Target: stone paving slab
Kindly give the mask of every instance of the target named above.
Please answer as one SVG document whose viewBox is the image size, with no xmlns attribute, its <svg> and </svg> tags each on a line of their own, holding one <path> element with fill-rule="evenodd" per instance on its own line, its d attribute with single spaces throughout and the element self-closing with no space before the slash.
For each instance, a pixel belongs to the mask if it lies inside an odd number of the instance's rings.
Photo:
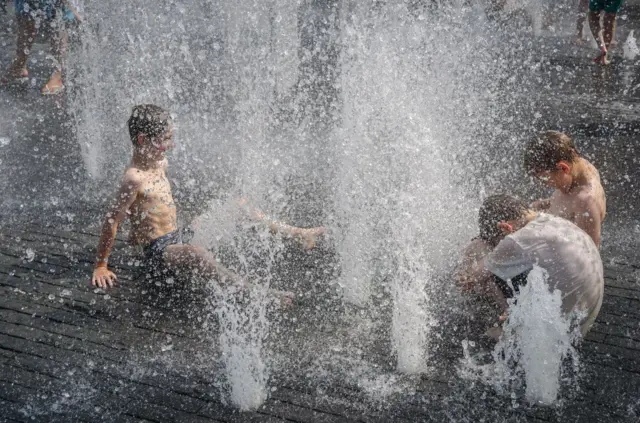
<svg viewBox="0 0 640 423">
<path fill-rule="evenodd" d="M 580 350 L 582 367 L 580 390 L 564 398 L 562 408 L 526 407 L 512 408 L 510 400 L 485 391 L 469 388 L 454 374 L 425 377 L 414 397 L 387 400 L 381 405 L 371 401 L 359 387 L 345 381 L 328 385 L 307 375 L 293 373 L 272 380 L 273 391 L 264 405 L 255 412 L 241 413 L 221 402 L 221 369 L 215 344 L 196 321 L 174 325 L 175 311 L 164 309 L 169 319 L 163 319 L 157 313 L 148 319 L 141 319 L 146 311 L 162 312 L 152 303 L 141 302 L 136 295 L 140 281 L 132 273 L 136 268 L 118 269 L 130 279 L 127 289 L 96 292 L 87 284 L 88 269 L 83 278 L 65 278 L 54 272 L 42 272 L 27 263 L 11 248 L 0 249 L 0 387 L 1 415 L 5 421 L 175 421 L 270 422 L 285 421 L 308 422 L 409 422 L 472 418 L 476 421 L 591 421 L 637 421 L 640 408 L 640 287 L 637 281 L 637 267 L 632 263 L 606 265 L 606 295 L 601 314 Z M 37 257 L 51 248 L 52 236 L 59 241 L 83 238 L 75 233 L 60 231 L 55 236 L 42 227 L 43 241 L 33 235 L 33 228 L 26 228 L 20 246 L 33 249 Z M 210 364 L 185 372 L 184 362 L 201 360 L 196 355 L 203 352 L 210 357 Z M 156 360 L 159 350 L 169 345 L 171 355 L 164 360 Z M 78 263 L 63 255 L 56 265 L 72 267 Z M 11 228 L 12 236 L 22 233 L 20 228 Z"/>
</svg>

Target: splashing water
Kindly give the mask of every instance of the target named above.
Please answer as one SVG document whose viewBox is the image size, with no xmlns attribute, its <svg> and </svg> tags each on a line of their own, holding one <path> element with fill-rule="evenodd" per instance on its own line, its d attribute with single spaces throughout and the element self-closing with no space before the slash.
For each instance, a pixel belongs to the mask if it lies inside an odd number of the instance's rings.
<svg viewBox="0 0 640 423">
<path fill-rule="evenodd" d="M 499 393 L 514 392 L 524 383 L 526 399 L 531 403 L 550 405 L 556 401 L 560 388 L 564 358 L 571 358 L 575 369 L 578 365 L 578 355 L 571 343 L 579 339 L 579 331 L 571 329 L 575 316 L 566 316 L 562 310 L 562 299 L 560 290 L 549 291 L 546 271 L 535 265 L 527 279 L 528 283 L 521 289 L 516 303 L 511 301 L 508 320 L 504 327 L 503 333 L 492 354 L 494 363 L 482 366 L 476 365 L 468 350 L 469 343 L 463 344 L 466 362 L 462 372 L 463 376 L 472 378 L 479 376 L 481 380 L 492 385 Z"/>
<path fill-rule="evenodd" d="M 382 284 L 394 299 L 391 341 L 398 360 L 397 369 L 407 373 L 421 372 L 426 368 L 429 332 L 432 319 L 425 289 L 433 288 L 435 275 L 447 268 L 460 240 L 464 239 L 472 208 L 465 206 L 464 183 L 457 184 L 453 181 L 461 174 L 447 165 L 455 160 L 454 155 L 468 148 L 473 135 L 457 124 L 457 114 L 471 115 L 485 98 L 464 78 L 475 79 L 480 68 L 468 66 L 464 77 L 452 77 L 446 69 L 472 63 L 477 52 L 469 42 L 475 29 L 468 24 L 476 18 L 472 10 L 451 8 L 452 20 L 434 21 L 433 31 L 423 20 L 432 18 L 427 11 L 409 9 L 405 2 L 396 1 L 376 9 L 365 3 L 345 2 L 343 6 L 343 51 L 341 58 L 342 121 L 335 134 L 337 162 L 336 214 L 343 231 L 336 247 L 341 254 L 343 292 L 345 300 L 360 306 L 366 305 L 370 295 Z M 455 58 L 450 54 L 451 48 L 460 53 Z M 433 36 L 446 32 L 450 37 Z"/>
<path fill-rule="evenodd" d="M 628 60 L 634 60 L 640 52 L 640 50 L 637 45 L 633 30 L 631 30 L 623 46 L 623 57 Z"/>
<path fill-rule="evenodd" d="M 263 342 L 268 330 L 268 321 L 266 317 L 266 302 L 267 286 L 252 287 L 248 294 L 248 298 L 244 304 L 238 301 L 238 292 L 234 290 L 228 290 L 222 295 L 215 307 L 215 314 L 219 319 L 221 330 L 218 340 L 222 354 L 231 402 L 241 410 L 246 411 L 258 408 L 267 398 L 267 385 L 268 373 L 263 357 Z"/>
</svg>

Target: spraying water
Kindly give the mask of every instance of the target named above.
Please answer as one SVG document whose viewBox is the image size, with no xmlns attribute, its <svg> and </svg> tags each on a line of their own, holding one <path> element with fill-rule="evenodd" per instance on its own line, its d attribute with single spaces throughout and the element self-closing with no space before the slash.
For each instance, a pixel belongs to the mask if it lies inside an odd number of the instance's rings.
<svg viewBox="0 0 640 423">
<path fill-rule="evenodd" d="M 504 327 L 503 333 L 492 354 L 494 363 L 489 365 L 481 366 L 475 364 L 467 349 L 469 345 L 465 344 L 466 369 L 462 372 L 467 376 L 475 375 L 492 385 L 499 393 L 514 392 L 524 384 L 526 399 L 531 403 L 550 405 L 557 400 L 562 378 L 564 358 L 573 358 L 573 366 L 578 366 L 577 354 L 571 343 L 580 337 L 579 331 L 572 331 L 574 317 L 563 314 L 561 292 L 557 290 L 550 292 L 546 281 L 547 277 L 546 271 L 535 265 L 528 276 L 526 285 L 522 287 L 516 303 L 511 299 L 508 320 Z"/>
<path fill-rule="evenodd" d="M 474 174 L 482 165 L 468 161 L 484 150 L 484 131 L 502 131 L 493 124 L 507 102 L 496 101 L 502 75 L 499 61 L 487 60 L 494 42 L 479 6 L 456 2 L 433 9 L 398 0 L 370 6 L 361 2 L 326 2 L 283 0 L 241 2 L 189 0 L 143 1 L 132 5 L 108 1 L 87 5 L 87 15 L 100 17 L 99 25 L 88 26 L 82 48 L 71 67 L 78 87 L 72 101 L 86 168 L 96 182 L 115 180 L 129 153 L 128 139 L 124 123 L 133 103 L 161 103 L 177 115 L 176 150 L 170 157 L 169 175 L 175 183 L 175 199 L 193 215 L 207 209 L 211 220 L 197 229 L 198 244 L 209 249 L 232 248 L 237 259 L 231 269 L 256 278 L 260 289 L 241 304 L 229 296 L 215 312 L 223 332 L 220 336 L 232 401 L 242 409 L 256 408 L 265 397 L 268 353 L 261 342 L 269 333 L 264 292 L 270 285 L 277 248 L 261 237 L 237 249 L 233 241 L 238 233 L 234 212 L 219 211 L 232 204 L 234 196 L 243 196 L 272 215 L 287 215 L 292 203 L 311 192 L 290 195 L 287 184 L 292 179 L 319 181 L 317 190 L 328 192 L 326 202 L 313 204 L 313 214 L 329 216 L 327 224 L 337 229 L 335 243 L 341 266 L 343 300 L 369 309 L 374 291 L 392 298 L 391 314 L 372 313 L 373 317 L 387 319 L 398 371 L 417 374 L 428 368 L 431 329 L 436 322 L 433 306 L 443 297 L 436 280 L 453 266 L 451 258 L 469 238 L 475 215 Z M 250 258 L 258 254 L 264 258 L 257 271 Z M 102 183 L 96 193 L 106 195 L 111 186 Z M 110 63 L 108 71 L 95 63 Z"/>
<path fill-rule="evenodd" d="M 468 36 L 475 28 L 468 23 L 476 17 L 471 10 L 451 8 L 452 20 L 434 18 L 428 10 L 409 9 L 405 2 L 389 2 L 384 7 L 374 8 L 355 2 L 346 2 L 343 6 L 343 53 L 341 60 L 342 122 L 336 132 L 339 167 L 337 172 L 336 213 L 342 228 L 337 247 L 341 254 L 344 299 L 363 307 L 381 282 L 393 298 L 391 342 L 398 360 L 397 369 L 409 373 L 423 372 L 427 364 L 429 329 L 433 322 L 427 292 L 436 295 L 434 275 L 446 269 L 471 218 L 471 208 L 465 209 L 464 184 L 455 184 L 461 170 L 449 164 L 455 162 L 455 154 L 465 150 L 464 141 L 473 135 L 455 123 L 458 113 L 474 115 L 474 106 L 482 101 L 478 92 L 467 85 L 476 75 L 470 66 L 464 74 L 453 76 L 444 69 L 469 65 L 477 52 L 470 45 Z M 455 48 L 458 53 L 455 59 L 446 51 Z M 448 37 L 433 37 L 446 32 Z"/>
<path fill-rule="evenodd" d="M 637 57 L 640 52 L 640 50 L 637 45 L 633 30 L 631 30 L 623 46 L 623 57 L 628 60 L 633 60 Z"/>
</svg>

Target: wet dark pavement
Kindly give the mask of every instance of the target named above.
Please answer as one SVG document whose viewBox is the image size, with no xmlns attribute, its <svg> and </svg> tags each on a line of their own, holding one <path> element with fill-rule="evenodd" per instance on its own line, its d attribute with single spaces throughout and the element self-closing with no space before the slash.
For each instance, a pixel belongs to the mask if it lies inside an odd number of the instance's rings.
<svg viewBox="0 0 640 423">
<path fill-rule="evenodd" d="M 307 368 L 287 368 L 280 364 L 269 382 L 269 400 L 255 412 L 240 413 L 220 401 L 221 381 L 218 350 L 208 331 L 202 328 L 202 303 L 184 308 L 146 288 L 120 239 L 113 261 L 123 284 L 107 294 L 88 285 L 103 199 L 83 192 L 87 185 L 83 161 L 73 134 L 73 121 L 64 98 L 41 98 L 39 88 L 47 76 L 46 62 L 34 65 L 32 86 L 0 88 L 0 137 L 10 141 L 0 146 L 0 416 L 3 421 L 32 422 L 225 421 L 365 422 L 478 421 L 636 422 L 640 420 L 640 227 L 640 182 L 640 77 L 637 63 L 617 58 L 608 69 L 590 64 L 590 49 L 570 46 L 563 37 L 547 37 L 544 43 L 532 44 L 530 53 L 505 57 L 525 69 L 514 80 L 505 79 L 505 101 L 513 105 L 513 119 L 502 115 L 497 123 L 507 132 L 522 133 L 543 128 L 558 128 L 573 133 L 582 152 L 600 169 L 608 198 L 608 214 L 603 233 L 603 261 L 605 265 L 605 300 L 597 322 L 580 349 L 581 373 L 577 389 L 564 388 L 561 405 L 541 408 L 498 396 L 486 387 L 471 387 L 454 372 L 461 348 L 444 351 L 433 372 L 412 381 L 413 392 L 400 392 L 375 401 L 357 384 L 321 375 L 310 375 Z M 11 26 L 1 34 L 0 65 L 5 66 L 12 54 Z M 370 360 L 391 372 L 388 347 L 383 341 Z M 489 148 L 502 150 L 522 140 L 486 139 Z M 294 316 L 314 315 L 314 304 L 302 301 Z M 486 179 L 494 184 L 506 183 L 502 172 L 487 171 Z M 537 191 L 527 184 L 518 184 L 513 190 L 527 195 Z M 621 41 L 632 26 L 630 19 L 620 25 Z M 448 345 L 460 345 L 455 335 Z"/>
</svg>

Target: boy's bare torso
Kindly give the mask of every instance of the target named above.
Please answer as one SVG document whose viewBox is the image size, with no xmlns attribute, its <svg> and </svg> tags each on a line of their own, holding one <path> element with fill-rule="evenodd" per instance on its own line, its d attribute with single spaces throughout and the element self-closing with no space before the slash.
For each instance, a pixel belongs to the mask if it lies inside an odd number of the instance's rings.
<svg viewBox="0 0 640 423">
<path fill-rule="evenodd" d="M 125 173 L 125 182 L 134 182 L 138 187 L 135 193 L 135 199 L 129 210 L 129 217 L 131 224 L 129 239 L 131 244 L 145 246 L 155 239 L 173 231 L 177 230 L 176 210 L 171 191 L 171 187 L 166 175 L 167 162 L 165 158 L 157 167 L 145 170 L 130 166 Z"/>
<path fill-rule="evenodd" d="M 599 173 L 595 167 L 589 163 L 585 161 L 587 167 L 586 176 L 587 182 L 574 187 L 566 194 L 560 190 L 555 190 L 551 197 L 548 212 L 554 215 L 562 217 L 580 226 L 580 222 L 585 219 L 596 219 L 601 222 L 604 220 L 606 212 L 606 199 L 603 187 L 601 185 Z M 594 216 L 587 216 L 585 210 L 594 210 Z"/>
</svg>

